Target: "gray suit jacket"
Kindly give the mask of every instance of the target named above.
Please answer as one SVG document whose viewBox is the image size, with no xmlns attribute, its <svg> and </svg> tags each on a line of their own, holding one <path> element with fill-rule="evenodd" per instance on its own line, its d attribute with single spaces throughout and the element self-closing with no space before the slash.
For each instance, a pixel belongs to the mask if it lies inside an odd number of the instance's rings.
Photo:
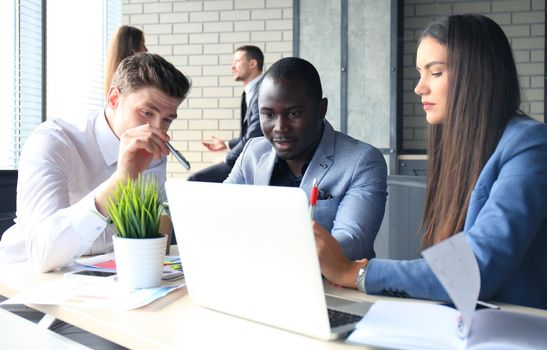
<svg viewBox="0 0 547 350">
<path fill-rule="evenodd" d="M 226 156 L 226 165 L 233 166 L 240 153 L 241 153 L 246 143 L 249 139 L 263 135 L 260 125 L 260 120 L 258 106 L 258 92 L 261 80 L 254 86 L 254 92 L 248 105 L 245 115 L 241 121 L 240 137 L 229 140 L 228 142 L 230 149 Z"/>
<path fill-rule="evenodd" d="M 387 167 L 383 156 L 376 148 L 334 130 L 326 120 L 325 128 L 320 142 L 303 177 L 300 187 L 309 195 L 315 177 L 317 180 L 320 193 L 315 212 L 315 220 L 332 233 L 341 245 L 346 256 L 351 259 L 370 258 L 374 257 L 374 241 L 383 218 L 387 193 L 386 191 Z M 225 183 L 269 185 L 277 154 L 267 139 L 260 137 L 248 141 Z"/>
</svg>

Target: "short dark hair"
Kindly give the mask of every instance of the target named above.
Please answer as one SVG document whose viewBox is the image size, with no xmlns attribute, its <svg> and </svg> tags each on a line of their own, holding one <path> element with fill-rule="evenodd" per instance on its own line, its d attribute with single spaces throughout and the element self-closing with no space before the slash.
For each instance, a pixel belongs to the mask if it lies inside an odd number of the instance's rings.
<svg viewBox="0 0 547 350">
<path fill-rule="evenodd" d="M 247 60 L 249 60 L 249 61 L 253 59 L 257 61 L 257 66 L 260 72 L 264 71 L 263 70 L 264 61 L 264 57 L 263 53 L 259 47 L 251 45 L 244 45 L 246 46 L 241 46 L 236 49 L 235 52 L 240 51 L 241 51 L 245 52 Z"/>
<path fill-rule="evenodd" d="M 146 52 L 141 52 L 128 57 L 121 61 L 117 69 L 113 78 L 113 85 L 119 88 L 122 94 L 127 94 L 138 90 L 144 87 L 154 87 L 171 97 L 185 99 L 191 87 L 191 83 L 187 77 L 170 63 L 159 55 Z"/>
<path fill-rule="evenodd" d="M 275 62 L 267 71 L 264 75 L 264 80 L 268 77 L 275 79 L 284 79 L 292 81 L 301 81 L 305 83 L 307 94 L 315 100 L 317 101 L 321 100 L 323 96 L 322 91 L 322 87 L 319 74 L 313 65 L 309 62 L 301 58 L 293 57 L 286 57 Z"/>
</svg>

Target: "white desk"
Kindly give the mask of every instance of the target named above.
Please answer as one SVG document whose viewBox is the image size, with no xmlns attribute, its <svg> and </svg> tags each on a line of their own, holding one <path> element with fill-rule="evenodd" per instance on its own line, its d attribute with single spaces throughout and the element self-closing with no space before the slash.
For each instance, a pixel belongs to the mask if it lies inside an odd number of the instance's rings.
<svg viewBox="0 0 547 350">
<path fill-rule="evenodd" d="M 140 309 L 124 311 L 88 309 L 63 306 L 29 305 L 34 308 L 126 347 L 133 349 L 214 349 L 218 348 L 229 349 L 338 349 L 364 348 L 349 345 L 341 341 L 330 342 L 318 340 L 234 317 L 193 305 L 184 287 L 159 300 Z M 62 277 L 60 273 L 35 274 L 26 263 L 0 265 L 0 295 L 11 297 L 21 290 L 43 282 Z M 361 300 L 374 301 L 386 297 L 369 296 L 355 290 L 345 289 L 325 284 L 327 293 Z M 510 309 L 547 316 L 547 311 L 515 306 L 506 306 L 505 309 Z"/>
<path fill-rule="evenodd" d="M 234 349 L 254 349 L 258 348 L 269 349 L 292 348 L 311 349 L 347 349 L 356 348 L 340 341 L 332 342 L 318 340 L 234 317 L 193 305 L 184 287 L 159 300 L 140 309 L 124 311 L 88 309 L 64 306 L 28 305 L 34 308 L 126 347 L 133 349 L 211 349 L 215 348 Z M 0 294 L 10 298 L 22 289 L 57 278 L 61 278 L 62 274 L 58 273 L 35 274 L 26 263 L 0 265 Z M 354 291 L 355 296 L 367 297 L 361 293 Z"/>
</svg>

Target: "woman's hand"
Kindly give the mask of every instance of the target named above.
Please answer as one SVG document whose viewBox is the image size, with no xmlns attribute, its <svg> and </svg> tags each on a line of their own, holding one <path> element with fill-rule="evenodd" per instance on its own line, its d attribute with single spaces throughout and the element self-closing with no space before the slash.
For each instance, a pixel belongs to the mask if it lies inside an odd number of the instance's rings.
<svg viewBox="0 0 547 350">
<path fill-rule="evenodd" d="M 364 266 L 368 264 L 368 260 L 364 259 L 358 260 L 353 262 L 346 258 L 339 244 L 333 236 L 319 224 L 313 221 L 313 229 L 315 236 L 321 271 L 326 278 L 333 283 L 345 287 L 356 288 L 355 282 L 359 270 Z"/>
</svg>

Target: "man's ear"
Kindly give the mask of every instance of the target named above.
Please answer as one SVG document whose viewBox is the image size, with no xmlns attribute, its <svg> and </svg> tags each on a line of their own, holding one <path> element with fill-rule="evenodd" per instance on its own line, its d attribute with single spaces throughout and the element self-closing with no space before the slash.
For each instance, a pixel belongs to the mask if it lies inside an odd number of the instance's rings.
<svg viewBox="0 0 547 350">
<path fill-rule="evenodd" d="M 327 110 L 328 104 L 328 99 L 323 97 L 319 103 L 319 109 L 322 121 L 325 118 Z"/>
<path fill-rule="evenodd" d="M 250 61 L 249 59 L 249 64 L 251 69 L 258 69 L 257 66 L 258 64 L 256 59 L 251 59 Z"/>
<path fill-rule="evenodd" d="M 108 93 L 106 102 L 108 107 L 114 109 L 117 107 L 121 94 L 119 88 L 114 86 L 111 86 Z"/>
</svg>

